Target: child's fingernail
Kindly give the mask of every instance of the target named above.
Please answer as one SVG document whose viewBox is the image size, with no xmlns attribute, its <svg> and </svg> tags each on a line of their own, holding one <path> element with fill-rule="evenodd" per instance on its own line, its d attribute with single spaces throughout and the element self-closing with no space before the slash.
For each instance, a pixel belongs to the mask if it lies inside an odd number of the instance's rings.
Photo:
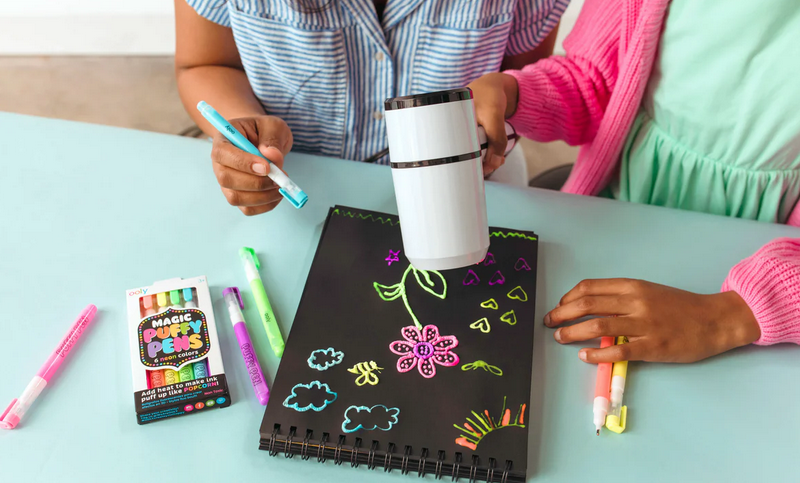
<svg viewBox="0 0 800 483">
<path fill-rule="evenodd" d="M 559 342 L 559 343 L 562 342 L 561 337 L 561 328 L 560 328 L 555 331 L 554 336 L 555 340 Z"/>
<path fill-rule="evenodd" d="M 544 316 L 543 321 L 544 325 L 549 326 L 550 324 L 550 315 L 549 313 Z"/>
<path fill-rule="evenodd" d="M 265 164 L 259 163 L 254 163 L 252 167 L 253 171 L 257 174 L 262 175 L 266 175 L 267 173 L 267 169 Z"/>
<path fill-rule="evenodd" d="M 582 361 L 586 362 L 587 360 L 587 353 L 585 350 L 581 350 L 580 352 L 579 350 L 579 357 Z"/>
</svg>

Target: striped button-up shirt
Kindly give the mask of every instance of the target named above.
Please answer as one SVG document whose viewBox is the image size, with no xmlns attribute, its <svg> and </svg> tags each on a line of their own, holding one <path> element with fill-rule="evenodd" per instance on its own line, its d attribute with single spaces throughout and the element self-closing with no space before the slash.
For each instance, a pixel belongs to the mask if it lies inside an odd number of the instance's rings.
<svg viewBox="0 0 800 483">
<path fill-rule="evenodd" d="M 244 68 L 254 92 L 268 113 L 283 118 L 292 130 L 295 150 L 347 159 L 364 160 L 387 147 L 382 103 L 388 98 L 462 87 L 484 74 L 498 71 L 504 57 L 532 51 L 556 25 L 570 0 L 388 0 L 381 21 L 377 16 L 372 0 L 186 0 L 200 15 L 213 22 L 231 28 Z"/>
</svg>

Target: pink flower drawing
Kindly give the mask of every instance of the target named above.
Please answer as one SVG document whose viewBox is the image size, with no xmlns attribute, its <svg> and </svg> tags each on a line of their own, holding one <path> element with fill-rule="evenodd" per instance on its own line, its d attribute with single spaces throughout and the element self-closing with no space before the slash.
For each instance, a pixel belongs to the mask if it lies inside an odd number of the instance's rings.
<svg viewBox="0 0 800 483">
<path fill-rule="evenodd" d="M 402 373 L 410 371 L 416 366 L 421 375 L 426 378 L 433 378 L 436 373 L 435 363 L 447 367 L 456 366 L 459 362 L 459 357 L 450 351 L 459 345 L 456 336 L 440 336 L 438 328 L 434 325 L 428 325 L 420 329 L 415 326 L 408 326 L 401 329 L 401 334 L 405 340 L 400 340 L 392 342 L 389 347 L 392 352 L 401 356 L 397 363 L 397 370 Z"/>
</svg>

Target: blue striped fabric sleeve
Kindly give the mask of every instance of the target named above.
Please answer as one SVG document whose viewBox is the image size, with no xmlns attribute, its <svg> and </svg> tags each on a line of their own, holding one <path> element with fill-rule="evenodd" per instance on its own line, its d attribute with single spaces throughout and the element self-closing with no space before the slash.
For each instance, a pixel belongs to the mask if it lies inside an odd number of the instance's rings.
<svg viewBox="0 0 800 483">
<path fill-rule="evenodd" d="M 518 0 L 515 10 L 514 18 L 507 44 L 506 55 L 511 56 L 521 54 L 535 49 L 547 36 L 558 23 L 569 4 L 570 0 Z"/>
<path fill-rule="evenodd" d="M 227 0 L 186 0 L 187 4 L 193 8 L 199 15 L 210 21 L 225 27 L 230 27 L 230 20 L 228 11 Z"/>
</svg>

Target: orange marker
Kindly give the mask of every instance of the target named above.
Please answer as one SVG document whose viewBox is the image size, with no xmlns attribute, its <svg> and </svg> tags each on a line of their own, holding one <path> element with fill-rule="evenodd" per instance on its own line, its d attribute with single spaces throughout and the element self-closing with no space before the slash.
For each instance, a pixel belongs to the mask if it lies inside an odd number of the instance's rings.
<svg viewBox="0 0 800 483">
<path fill-rule="evenodd" d="M 609 409 L 610 387 L 611 381 L 612 363 L 598 363 L 597 375 L 593 408 L 593 420 L 596 430 L 596 434 L 599 435 L 601 429 L 605 423 L 605 419 Z M 614 336 L 603 336 L 601 340 L 600 348 L 611 347 L 614 343 Z"/>
</svg>

